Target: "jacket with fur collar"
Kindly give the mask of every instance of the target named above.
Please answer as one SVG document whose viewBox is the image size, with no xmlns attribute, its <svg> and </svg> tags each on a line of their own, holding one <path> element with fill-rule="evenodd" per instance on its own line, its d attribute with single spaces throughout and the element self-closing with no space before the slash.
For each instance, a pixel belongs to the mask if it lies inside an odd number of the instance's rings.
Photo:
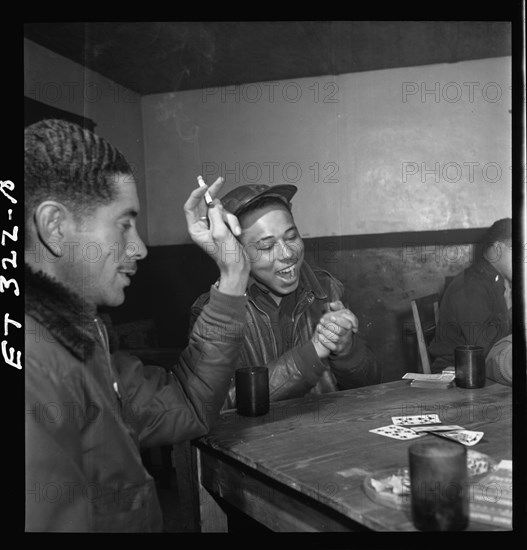
<svg viewBox="0 0 527 550">
<path fill-rule="evenodd" d="M 46 274 L 40 271 L 34 271 L 26 264 L 25 269 L 25 309 L 26 313 L 40 323 L 50 335 L 67 348 L 77 359 L 85 361 L 91 358 L 98 338 L 94 323 L 97 314 L 96 309 L 66 287 Z"/>
<path fill-rule="evenodd" d="M 227 391 L 240 345 L 246 298 L 223 295 L 213 288 L 213 299 L 191 335 L 189 345 L 182 353 L 175 368 L 169 371 L 160 367 L 143 365 L 137 357 L 121 352 L 110 353 L 106 331 L 94 308 L 52 278 L 26 267 L 25 371 L 26 405 L 26 531 L 158 531 L 162 529 L 161 513 L 154 482 L 142 464 L 139 448 L 172 444 L 204 435 L 216 420 Z M 225 326 L 240 328 L 225 332 Z"/>
</svg>

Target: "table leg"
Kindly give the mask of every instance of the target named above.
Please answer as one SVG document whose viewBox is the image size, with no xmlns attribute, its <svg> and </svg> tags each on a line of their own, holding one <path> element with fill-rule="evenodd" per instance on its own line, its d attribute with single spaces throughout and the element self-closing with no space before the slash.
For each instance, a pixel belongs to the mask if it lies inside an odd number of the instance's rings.
<svg viewBox="0 0 527 550">
<path fill-rule="evenodd" d="M 180 509 L 182 516 L 180 520 L 185 531 L 192 532 L 199 532 L 199 512 L 197 483 L 195 450 L 191 446 L 189 441 L 182 443 L 173 445 L 172 455 L 173 463 L 177 477 L 177 486 Z"/>
<path fill-rule="evenodd" d="M 214 532 L 228 532 L 228 520 L 226 514 L 210 494 L 203 486 L 201 482 L 201 453 L 199 449 L 194 449 L 196 453 L 197 476 L 198 480 L 197 486 L 199 502 L 199 509 L 201 533 Z"/>
</svg>

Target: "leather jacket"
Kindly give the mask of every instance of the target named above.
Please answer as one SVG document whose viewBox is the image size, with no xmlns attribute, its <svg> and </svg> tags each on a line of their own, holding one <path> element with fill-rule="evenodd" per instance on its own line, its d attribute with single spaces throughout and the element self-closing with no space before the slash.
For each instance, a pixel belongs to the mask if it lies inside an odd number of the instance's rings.
<svg viewBox="0 0 527 550">
<path fill-rule="evenodd" d="M 232 376 L 240 345 L 235 335 L 227 334 L 224 327 L 243 323 L 246 299 L 242 296 L 228 296 L 213 289 L 211 302 L 198 321 L 187 346 L 172 369 L 143 365 L 139 359 L 127 353 L 111 351 L 107 332 L 94 307 L 49 276 L 26 268 L 25 371 L 26 431 L 26 531 L 57 531 L 98 532 L 161 531 L 162 516 L 154 481 L 141 462 L 140 448 L 177 443 L 204 435 L 217 420 Z"/>
<path fill-rule="evenodd" d="M 247 292 L 248 300 L 246 308 L 246 321 L 243 333 L 243 346 L 236 367 L 249 366 L 266 366 L 269 370 L 270 401 L 277 401 L 300 397 L 310 394 L 326 393 L 378 383 L 381 381 L 381 372 L 372 351 L 360 335 L 354 334 L 354 342 L 349 353 L 343 356 L 319 359 L 310 340 L 318 322 L 326 311 L 325 305 L 330 302 L 342 299 L 344 291 L 343 284 L 328 272 L 319 268 L 312 268 L 305 261 L 301 268 L 299 287 L 301 291 L 293 313 L 293 327 L 292 347 L 278 357 L 276 342 L 269 317 L 255 302 Z M 191 309 L 190 328 L 209 299 L 209 293 L 205 293 L 196 300 Z M 311 361 L 303 363 L 294 348 L 305 345 L 312 346 Z M 235 408 L 236 403 L 234 377 L 223 409 Z"/>
</svg>

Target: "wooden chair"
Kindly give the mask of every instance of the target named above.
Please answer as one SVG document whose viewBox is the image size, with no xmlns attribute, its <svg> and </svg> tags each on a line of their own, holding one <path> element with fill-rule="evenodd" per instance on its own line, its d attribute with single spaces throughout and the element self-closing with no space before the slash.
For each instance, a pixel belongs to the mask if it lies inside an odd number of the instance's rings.
<svg viewBox="0 0 527 550">
<path fill-rule="evenodd" d="M 410 301 L 414 320 L 421 363 L 423 373 L 431 374 L 430 359 L 428 349 L 428 345 L 433 337 L 438 323 L 439 311 L 439 298 L 437 293 L 425 296 Z"/>
</svg>

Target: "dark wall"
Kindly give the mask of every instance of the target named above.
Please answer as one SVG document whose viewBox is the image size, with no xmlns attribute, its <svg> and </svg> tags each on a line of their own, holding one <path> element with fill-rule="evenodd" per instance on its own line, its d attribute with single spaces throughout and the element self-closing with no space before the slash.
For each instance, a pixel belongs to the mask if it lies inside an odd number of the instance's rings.
<svg viewBox="0 0 527 550">
<path fill-rule="evenodd" d="M 148 247 L 148 256 L 138 264 L 139 268 L 130 287 L 126 289 L 126 299 L 123 305 L 110 311 L 113 324 L 117 325 L 137 320 L 152 319 L 155 325 L 158 346 L 165 348 L 181 348 L 186 346 L 190 308 L 195 299 L 202 293 L 207 291 L 219 275 L 215 262 L 196 246 L 188 245 Z"/>
<path fill-rule="evenodd" d="M 418 370 L 417 351 L 410 302 L 413 298 L 436 292 L 441 294 L 448 277 L 452 277 L 473 262 L 474 243 L 481 239 L 484 229 L 429 232 L 418 232 L 305 239 L 306 259 L 309 263 L 326 269 L 342 281 L 346 288 L 345 298 L 350 309 L 359 317 L 361 333 L 376 354 L 382 366 L 385 381 L 399 379 L 405 372 Z M 133 321 L 151 319 L 155 325 L 157 345 L 162 348 L 184 348 L 187 342 L 188 322 L 191 304 L 200 294 L 207 291 L 219 274 L 214 262 L 195 245 L 176 245 L 150 248 L 147 258 L 141 262 L 133 283 L 126 291 L 127 295 L 125 304 L 111 311 L 112 322 L 116 325 Z"/>
<path fill-rule="evenodd" d="M 77 124 L 92 131 L 95 131 L 96 123 L 91 119 L 54 107 L 33 99 L 24 96 L 24 123 L 25 127 L 44 119 L 51 118 L 63 119 Z"/>
</svg>

